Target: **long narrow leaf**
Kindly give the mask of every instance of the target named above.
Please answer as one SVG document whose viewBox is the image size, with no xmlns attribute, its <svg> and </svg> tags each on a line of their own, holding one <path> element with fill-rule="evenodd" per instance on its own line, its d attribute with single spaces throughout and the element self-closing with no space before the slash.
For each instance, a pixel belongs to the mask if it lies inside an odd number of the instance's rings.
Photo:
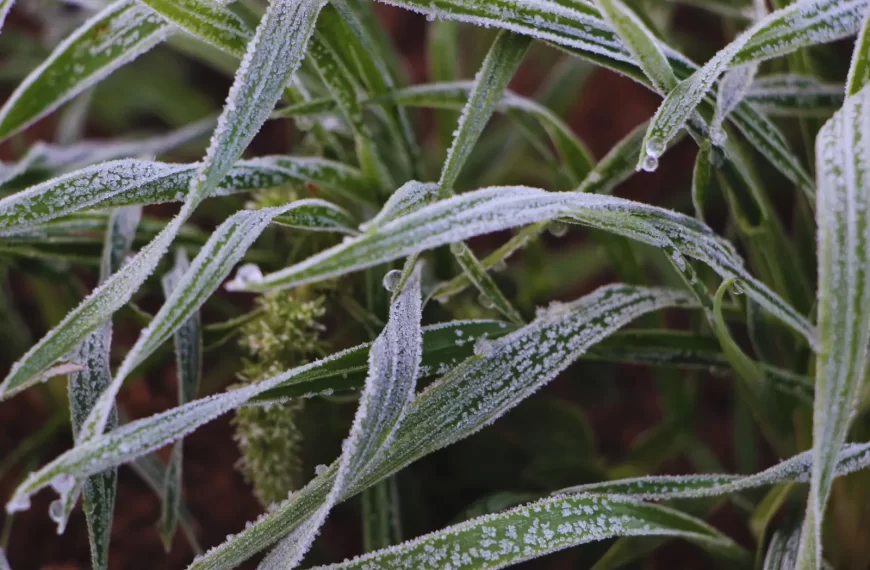
<svg viewBox="0 0 870 570">
<path fill-rule="evenodd" d="M 821 525 L 830 492 L 836 457 L 834 453 L 845 441 L 866 371 L 867 346 L 870 341 L 870 190 L 870 143 L 866 134 L 870 128 L 870 87 L 865 89 L 847 99 L 843 108 L 820 131 L 816 143 L 818 182 L 818 314 L 820 347 L 816 367 L 816 392 L 813 427 L 814 459 L 810 495 L 802 533 L 798 569 L 803 570 L 821 567 Z"/>
</svg>

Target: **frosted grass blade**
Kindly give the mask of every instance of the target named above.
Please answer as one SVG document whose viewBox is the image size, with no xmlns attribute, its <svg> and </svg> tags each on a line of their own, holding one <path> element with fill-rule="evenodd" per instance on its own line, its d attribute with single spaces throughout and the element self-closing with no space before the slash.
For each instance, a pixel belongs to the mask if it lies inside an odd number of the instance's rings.
<svg viewBox="0 0 870 570">
<path fill-rule="evenodd" d="M 125 158 L 132 158 L 144 155 L 160 155 L 170 151 L 177 147 L 205 136 L 211 132 L 215 124 L 214 119 L 205 119 L 169 133 L 137 140 L 121 140 L 100 141 L 82 140 L 73 145 L 65 146 L 46 143 L 40 141 L 31 146 L 23 158 L 14 163 L 0 166 L 0 184 L 5 184 L 28 172 L 44 170 L 57 174 L 84 167 L 92 164 Z"/>
<path fill-rule="evenodd" d="M 97 327 L 128 300 L 154 269 L 182 226 L 196 208 L 219 184 L 267 118 L 287 82 L 301 61 L 321 5 L 320 0 L 275 0 L 262 20 L 243 60 L 205 158 L 191 181 L 187 199 L 180 213 L 165 226 L 164 230 L 133 259 L 75 309 L 14 365 L 8 376 L 0 386 L 0 397 L 6 397 L 57 371 L 49 368 L 73 347 L 77 341 Z M 235 103 L 240 100 L 253 101 L 257 104 L 241 105 Z"/>
<path fill-rule="evenodd" d="M 234 56 L 240 58 L 244 56 L 247 44 L 253 34 L 245 23 L 231 11 L 223 7 L 222 3 L 205 0 L 138 0 L 168 21 L 198 38 Z"/>
<path fill-rule="evenodd" d="M 613 28 L 651 82 L 655 89 L 662 93 L 667 93 L 677 85 L 678 81 L 665 55 L 659 47 L 654 36 L 646 27 L 637 15 L 620 0 L 597 0 L 595 2 L 605 19 Z"/>
<path fill-rule="evenodd" d="M 809 451 L 794 456 L 761 472 L 748 476 L 725 474 L 709 474 L 678 476 L 652 476 L 595 483 L 563 489 L 553 494 L 583 494 L 594 493 L 598 494 L 628 496 L 641 500 L 653 500 L 690 499 L 720 496 L 755 488 L 789 482 L 808 483 L 813 466 L 813 453 Z M 870 467 L 870 444 L 848 444 L 839 448 L 836 458 L 835 476 L 840 477 Z"/>
<path fill-rule="evenodd" d="M 559 152 L 564 163 L 583 179 L 592 167 L 593 162 L 586 148 L 564 121 L 547 108 L 533 100 L 518 95 L 506 89 L 503 96 L 495 105 L 495 111 L 509 114 L 515 112 L 527 114 L 537 120 L 548 134 Z M 466 80 L 457 82 L 435 83 L 414 86 L 398 90 L 390 95 L 389 99 L 403 106 L 418 106 L 458 110 L 464 108 L 475 83 Z"/>
<path fill-rule="evenodd" d="M 371 467 L 364 481 L 356 483 L 346 494 L 347 498 L 423 456 L 480 430 L 554 377 L 587 349 L 632 320 L 648 312 L 670 306 L 694 306 L 694 299 L 681 292 L 618 285 L 603 288 L 575 302 L 555 307 L 532 323 L 498 340 L 480 339 L 475 344 L 476 354 L 418 395 L 412 403 L 391 447 L 387 448 L 381 461 Z M 320 501 L 331 481 L 332 473 L 325 473 L 249 528 L 194 562 L 189 570 L 215 569 L 234 566 L 278 539 L 310 512 L 312 502 Z"/>
<path fill-rule="evenodd" d="M 438 192 L 438 185 L 433 183 L 423 183 L 411 180 L 399 188 L 389 197 L 377 215 L 360 226 L 360 231 L 369 231 L 397 218 L 411 213 L 426 205 L 436 201 Z"/>
<path fill-rule="evenodd" d="M 73 491 L 68 494 L 64 503 L 63 496 L 57 500 L 57 505 L 62 505 L 61 516 L 57 518 L 58 532 L 62 533 L 82 486 L 84 494 L 84 508 L 88 529 L 92 566 L 96 570 L 108 568 L 108 554 L 117 481 L 116 469 L 111 469 L 104 472 L 92 475 L 83 481 L 76 481 Z M 112 333 L 112 324 L 110 319 L 100 327 L 78 346 L 75 359 L 83 365 L 82 371 L 71 374 L 68 383 L 71 425 L 73 437 L 77 436 L 82 424 L 102 393 L 111 381 L 110 356 Z M 141 208 L 128 208 L 113 211 L 107 229 L 100 272 L 100 281 L 104 281 L 119 268 L 130 249 L 141 214 Z M 117 418 L 111 413 L 109 422 L 112 428 L 117 424 Z"/>
<path fill-rule="evenodd" d="M 319 570 L 374 570 L 408 568 L 432 570 L 448 567 L 458 570 L 484 570 L 501 568 L 577 545 L 620 536 L 666 536 L 683 538 L 728 559 L 736 566 L 747 565 L 750 555 L 734 542 L 704 522 L 667 507 L 642 503 L 625 497 L 576 496 L 548 498 L 500 513 L 479 517 L 403 543 L 340 563 L 315 567 Z"/>
<path fill-rule="evenodd" d="M 461 116 L 439 178 L 440 196 L 445 197 L 450 195 L 462 168 L 489 120 L 496 106 L 503 96 L 508 84 L 525 56 L 530 44 L 529 38 L 508 32 L 500 32 L 493 43 L 476 77 Z"/>
<path fill-rule="evenodd" d="M 816 140 L 818 184 L 817 204 L 818 240 L 818 324 L 820 344 L 816 364 L 816 393 L 813 423 L 813 446 L 814 458 L 810 493 L 802 533 L 798 564 L 798 570 L 819 568 L 821 564 L 821 525 L 830 492 L 836 459 L 834 452 L 845 442 L 850 423 L 856 410 L 857 397 L 864 380 L 870 329 L 870 207 L 870 142 L 865 134 L 870 131 L 870 88 L 864 88 L 858 94 L 847 98 L 843 108 L 822 128 Z"/>
<path fill-rule="evenodd" d="M 202 341 L 200 317 L 197 311 L 175 331 L 173 336 L 177 370 L 178 400 L 180 405 L 193 401 L 196 397 L 200 381 L 202 365 Z M 162 508 L 159 526 L 165 549 L 168 551 L 179 522 L 182 489 L 183 440 L 174 444 L 166 470 L 161 494 L 162 498 Z M 161 282 L 165 297 L 170 298 L 173 291 L 181 284 L 190 265 L 183 248 L 176 251 L 175 264 L 171 271 L 162 278 Z"/>
<path fill-rule="evenodd" d="M 450 245 L 451 251 L 465 274 L 473 285 L 477 288 L 488 303 L 496 310 L 506 317 L 511 322 L 521 324 L 525 321 L 517 310 L 503 294 L 487 271 L 486 267 L 481 263 L 467 245 L 461 241 Z"/>
<path fill-rule="evenodd" d="M 314 514 L 303 520 L 260 564 L 261 570 L 291 569 L 296 567 L 309 547 L 330 510 L 371 464 L 375 463 L 390 446 L 397 430 L 401 425 L 414 395 L 422 353 L 422 333 L 420 325 L 422 313 L 420 285 L 421 265 L 416 265 L 410 272 L 403 289 L 396 292 L 390 306 L 390 317 L 385 328 L 372 345 L 369 355 L 369 371 L 350 433 L 342 445 L 342 454 L 335 467 L 335 480 L 327 498 L 317 508 Z"/>
<path fill-rule="evenodd" d="M 720 83 L 717 93 L 716 110 L 710 125 L 710 137 L 720 147 L 726 135 L 723 130 L 723 124 L 726 119 L 736 108 L 745 97 L 758 72 L 759 65 L 755 63 L 749 63 L 731 69 L 725 73 Z"/>
<path fill-rule="evenodd" d="M 48 58 L 21 83 L 0 110 L 0 140 L 5 139 L 33 123 L 76 95 L 97 83 L 116 69 L 128 63 L 164 40 L 171 28 L 166 22 L 137 0 L 117 0 L 87 21 L 57 47 Z"/>
<path fill-rule="evenodd" d="M 79 442 L 99 435 L 102 431 L 115 398 L 127 376 L 146 358 L 171 336 L 184 327 L 186 322 L 195 317 L 196 312 L 219 286 L 253 243 L 275 217 L 295 210 L 300 211 L 320 208 L 323 204 L 316 200 L 302 200 L 280 207 L 243 211 L 236 213 L 219 226 L 206 243 L 175 286 L 162 307 L 143 331 L 120 365 L 109 387 L 104 392 L 87 422 Z M 256 279 L 257 270 L 247 266 L 252 279 Z"/>
<path fill-rule="evenodd" d="M 800 526 L 794 525 L 795 526 L 782 530 L 777 530 L 771 538 L 763 563 L 763 570 L 791 570 L 796 568 L 798 551 L 800 538 Z"/>
<path fill-rule="evenodd" d="M 497 187 L 470 192 L 435 203 L 316 255 L 296 265 L 266 276 L 262 281 L 247 285 L 244 290 L 263 291 L 292 287 L 341 275 L 479 235 L 540 222 L 559 219 L 600 229 L 661 248 L 671 247 L 685 255 L 706 263 L 724 278 L 737 278 L 746 281 L 747 293 L 767 310 L 794 328 L 815 345 L 815 332 L 805 318 L 748 273 L 730 247 L 705 226 L 696 220 L 667 210 L 613 197 L 567 192 L 550 192 L 524 187 Z"/>
<path fill-rule="evenodd" d="M 640 158 L 641 164 L 647 156 L 654 155 L 657 149 L 668 143 L 684 125 L 694 111 L 714 85 L 719 76 L 730 67 L 759 61 L 786 54 L 801 47 L 833 41 L 853 34 L 858 31 L 861 19 L 868 6 L 867 0 L 800 0 L 785 8 L 773 12 L 758 22 L 719 52 L 706 64 L 668 94 L 652 121 L 644 142 L 645 149 Z"/>
<path fill-rule="evenodd" d="M 782 75 L 772 75 L 756 78 L 746 95 L 746 101 L 762 112 L 770 116 L 827 116 L 841 107 L 843 102 L 843 85 L 823 83 L 811 76 L 788 74 Z"/>
<path fill-rule="evenodd" d="M 14 0 L 0 0 L 0 30 L 2 30 L 3 25 L 8 14 L 14 3 Z M 3 560 L 2 551 L 0 551 L 0 560 Z"/>
<path fill-rule="evenodd" d="M 857 95 L 870 81 L 870 10 L 867 10 L 865 17 L 856 41 L 849 71 L 846 82 L 846 96 Z"/>
</svg>

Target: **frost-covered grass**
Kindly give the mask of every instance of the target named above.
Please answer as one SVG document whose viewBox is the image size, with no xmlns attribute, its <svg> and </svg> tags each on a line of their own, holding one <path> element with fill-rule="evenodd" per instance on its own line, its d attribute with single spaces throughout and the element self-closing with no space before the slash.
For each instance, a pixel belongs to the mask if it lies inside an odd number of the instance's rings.
<svg viewBox="0 0 870 570">
<path fill-rule="evenodd" d="M 46 384 L 45 403 L 72 426 L 74 446 L 26 474 L 6 502 L 8 516 L 31 507 L 31 495 L 48 486 L 59 495 L 47 512 L 62 533 L 82 496 L 94 568 L 107 569 L 118 466 L 131 464 L 163 501 L 159 529 L 168 548 L 178 528 L 199 551 L 183 496 L 184 436 L 225 413 L 264 407 L 244 420 L 245 469 L 260 498 L 288 495 L 223 542 L 197 555 L 190 569 L 229 569 L 264 551 L 261 567 L 497 569 L 591 542 L 612 541 L 577 558 L 601 570 L 639 563 L 670 537 L 690 541 L 723 566 L 785 569 L 862 568 L 870 561 L 870 488 L 870 401 L 865 384 L 870 325 L 870 8 L 868 0 L 726 1 L 718 0 L 387 0 L 428 17 L 430 82 L 410 85 L 399 56 L 368 0 L 117 0 L 78 3 L 80 12 L 43 13 L 51 52 L 38 63 L 30 50 L 4 43 L 18 85 L 0 109 L 0 139 L 14 141 L 19 158 L 0 167 L 0 265 L 4 279 L 38 285 L 31 294 L 54 313 L 74 291 L 77 300 L 34 342 L 9 288 L 0 291 L 8 317 L 0 326 L 16 359 L 0 385 L 0 400 Z M 529 409 L 542 406 L 500 452 L 508 458 L 527 439 L 531 467 L 504 459 L 483 500 L 442 528 L 417 528 L 419 536 L 403 543 L 405 475 L 412 463 Z M 577 362 L 646 365 L 659 388 L 663 422 L 637 440 L 623 463 L 608 462 L 596 451 L 582 407 L 535 393 Z M 563 115 L 595 65 L 608 68 L 643 84 L 663 99 L 659 110 L 596 162 Z M 670 208 L 610 195 L 628 178 L 648 176 L 685 133 L 699 148 L 691 183 L 672 191 Z M 722 383 L 733 395 L 736 471 L 728 474 L 696 431 L 697 383 Z M 174 352 L 179 404 L 169 410 L 130 422 L 117 405 L 121 390 L 161 365 Z M 348 561 L 306 555 L 338 503 L 361 501 L 364 553 Z M 674 30 L 681 3 L 719 23 L 730 41 L 696 64 L 683 50 L 710 49 L 709 42 Z M 225 103 L 216 114 L 183 72 L 196 64 L 233 78 Z M 753 545 L 739 543 L 705 521 L 717 504 L 711 498 L 737 505 L 755 539 Z M 106 90 L 117 85 L 153 84 L 142 91 L 170 128 L 155 136 L 132 132 L 136 88 Z M 536 308 L 535 300 L 600 273 L 622 278 L 573 300 Z M 548 74 L 538 94 L 522 97 L 507 86 L 532 57 Z M 275 155 L 257 156 L 248 148 L 265 124 L 288 127 Z M 342 432 L 341 449 L 316 446 L 307 484 L 287 489 L 309 461 L 301 441 L 326 441 Z M 56 141 L 25 144 L 35 123 L 58 125 Z M 658 476 L 664 462 L 679 456 L 693 467 L 686 475 Z M 506 237 L 485 256 L 467 241 L 489 233 Z M 118 137 L 94 141 L 81 135 L 90 123 L 102 124 Z M 419 107 L 437 109 L 431 134 L 420 127 Z M 173 218 L 155 216 L 149 205 L 182 203 Z M 558 254 L 542 245 L 571 231 L 568 247 Z M 353 422 L 335 421 L 334 408 L 352 402 Z M 284 465 L 295 471 L 284 478 L 249 470 Z M 24 460 L 46 435 L 36 434 L 13 459 Z M 124 345 L 112 331 L 139 329 L 138 340 Z M 257 374 L 225 390 L 241 368 Z M 484 457 L 464 469 L 493 472 Z M 151 453 L 172 444 L 166 465 Z M 606 384 L 590 365 L 583 380 Z M 265 295 L 252 310 L 243 296 Z M 13 3 L 0 0 L 0 23 Z M 98 267 L 91 292 L 82 285 Z"/>
</svg>

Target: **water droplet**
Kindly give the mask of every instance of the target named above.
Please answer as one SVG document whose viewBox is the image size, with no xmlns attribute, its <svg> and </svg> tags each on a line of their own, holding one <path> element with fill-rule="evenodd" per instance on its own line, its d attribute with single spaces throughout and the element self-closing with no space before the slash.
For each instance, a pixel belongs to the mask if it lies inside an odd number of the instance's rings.
<svg viewBox="0 0 870 570">
<path fill-rule="evenodd" d="M 492 342 L 484 337 L 481 337 L 475 342 L 473 350 L 475 355 L 486 357 L 493 353 L 494 347 Z"/>
<path fill-rule="evenodd" d="M 745 288 L 742 286 L 740 281 L 734 281 L 732 284 L 732 293 L 739 296 L 745 294 Z"/>
<path fill-rule="evenodd" d="M 68 493 L 72 489 L 75 484 L 75 479 L 71 475 L 65 474 L 59 474 L 51 480 L 50 485 L 56 492 L 62 495 Z"/>
<path fill-rule="evenodd" d="M 647 142 L 646 149 L 647 154 L 649 157 L 658 158 L 663 154 L 665 150 L 665 144 L 664 140 L 658 137 L 653 137 Z"/>
<path fill-rule="evenodd" d="M 644 160 L 642 164 L 642 169 L 646 172 L 653 172 L 657 170 L 659 162 L 657 158 L 651 155 L 647 155 Z"/>
<path fill-rule="evenodd" d="M 568 230 L 567 224 L 560 222 L 554 222 L 549 225 L 548 230 L 550 234 L 557 238 L 563 237 L 567 234 Z"/>
<path fill-rule="evenodd" d="M 262 270 L 255 264 L 250 263 L 242 265 L 238 269 L 235 278 L 226 284 L 226 289 L 230 291 L 245 289 L 247 285 L 262 282 L 263 278 Z"/>
<path fill-rule="evenodd" d="M 507 264 L 505 260 L 501 259 L 496 262 L 493 266 L 493 270 L 496 272 L 502 272 L 506 270 L 507 268 Z"/>
<path fill-rule="evenodd" d="M 401 280 L 402 274 L 401 270 L 391 270 L 385 274 L 382 282 L 385 289 L 389 292 L 394 292 L 399 285 Z"/>
<path fill-rule="evenodd" d="M 320 464 L 315 467 L 315 474 L 317 475 L 321 475 L 325 473 L 328 469 L 327 465 Z"/>
<path fill-rule="evenodd" d="M 485 295 L 482 292 L 478 297 L 478 302 L 483 308 L 488 309 L 493 309 L 495 306 L 491 300 Z"/>
<path fill-rule="evenodd" d="M 48 512 L 51 519 L 55 522 L 59 524 L 63 521 L 64 507 L 63 502 L 60 498 L 50 503 Z"/>
<path fill-rule="evenodd" d="M 449 247 L 452 254 L 456 256 L 461 255 L 464 251 L 464 244 L 460 242 L 455 243 L 451 243 Z"/>
<path fill-rule="evenodd" d="M 7 503 L 6 508 L 7 512 L 10 513 L 29 510 L 31 504 L 29 495 L 16 495 Z"/>
<path fill-rule="evenodd" d="M 721 127 L 718 127 L 711 129 L 710 138 L 713 144 L 720 147 L 724 146 L 728 139 L 726 132 Z"/>
</svg>

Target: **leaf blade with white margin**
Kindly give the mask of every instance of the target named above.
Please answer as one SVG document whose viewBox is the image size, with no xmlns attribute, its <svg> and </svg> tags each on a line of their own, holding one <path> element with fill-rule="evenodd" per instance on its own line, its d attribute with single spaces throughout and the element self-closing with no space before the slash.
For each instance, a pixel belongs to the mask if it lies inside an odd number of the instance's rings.
<svg viewBox="0 0 870 570">
<path fill-rule="evenodd" d="M 341 275 L 475 236 L 520 226 L 559 219 L 600 229 L 658 247 L 670 247 L 707 264 L 725 278 L 735 277 L 746 281 L 747 293 L 761 305 L 802 334 L 814 346 L 816 333 L 806 319 L 746 271 L 735 252 L 706 226 L 696 220 L 672 211 L 614 197 L 568 192 L 552 192 L 524 187 L 495 187 L 465 193 L 424 207 L 314 256 L 298 264 L 264 277 L 262 281 L 251 283 L 236 290 L 265 291 L 292 287 Z"/>
<path fill-rule="evenodd" d="M 251 31 L 243 21 L 231 11 L 221 5 L 226 3 L 206 0 L 138 0 L 168 21 L 198 38 L 237 57 L 241 57 L 245 54 L 246 46 L 252 35 Z"/>
<path fill-rule="evenodd" d="M 668 94 L 652 120 L 644 141 L 644 148 L 640 157 L 640 163 L 668 143 L 685 124 L 694 111 L 714 85 L 719 76 L 731 66 L 761 61 L 790 52 L 799 47 L 828 42 L 854 34 L 859 28 L 863 14 L 868 4 L 867 0 L 800 0 L 763 18 L 720 51 L 690 77 L 682 82 Z"/>
<path fill-rule="evenodd" d="M 816 363 L 816 394 L 814 404 L 813 441 L 814 461 L 810 493 L 802 533 L 798 568 L 802 570 L 821 567 L 821 524 L 831 489 L 835 460 L 834 451 L 845 442 L 851 420 L 855 412 L 857 396 L 864 379 L 870 330 L 870 141 L 866 138 L 870 128 L 870 86 L 846 99 L 843 107 L 820 131 L 816 141 L 818 184 L 817 204 L 818 240 L 818 321 L 820 348 Z"/>
<path fill-rule="evenodd" d="M 829 115 L 841 107 L 844 98 L 842 85 L 821 82 L 812 76 L 791 74 L 778 74 L 756 78 L 746 96 L 746 101 L 759 110 L 770 116 L 808 116 Z"/>
<path fill-rule="evenodd" d="M 421 266 L 418 264 L 412 269 L 403 289 L 396 294 L 391 303 L 389 320 L 384 330 L 373 343 L 369 356 L 369 371 L 350 434 L 343 444 L 333 485 L 325 501 L 266 557 L 260 565 L 261 570 L 293 569 L 298 565 L 332 507 L 344 496 L 345 492 L 365 471 L 369 465 L 376 462 L 390 445 L 413 397 L 422 356 L 422 333 L 421 329 L 422 303 L 420 287 Z"/>
<path fill-rule="evenodd" d="M 182 405 L 195 399 L 199 386 L 202 369 L 202 339 L 199 311 L 195 311 L 174 333 L 174 346 L 176 358 L 178 402 Z M 166 470 L 162 490 L 162 508 L 159 526 L 162 540 L 166 549 L 170 548 L 179 520 L 181 504 L 182 480 L 183 440 L 174 444 Z M 190 265 L 183 249 L 177 249 L 174 268 L 161 279 L 164 294 L 168 299 L 176 288 L 182 284 L 184 276 Z"/>
<path fill-rule="evenodd" d="M 85 425 L 80 442 L 98 435 L 102 432 L 109 412 L 124 381 L 134 369 L 183 326 L 218 288 L 233 268 L 274 218 L 296 210 L 322 207 L 320 200 L 303 200 L 279 207 L 239 211 L 220 225 L 202 248 L 158 312 L 143 331 L 120 365 L 110 385 L 104 392 Z"/>
<path fill-rule="evenodd" d="M 135 0 L 117 0 L 87 21 L 56 47 L 49 57 L 21 83 L 0 110 L 0 141 L 25 128 L 84 90 L 100 81 L 116 69 L 128 63 L 164 40 L 170 30 L 170 25 L 148 8 Z"/>
<path fill-rule="evenodd" d="M 76 482 L 74 489 L 56 502 L 62 507 L 55 519 L 58 525 L 58 534 L 62 533 L 83 485 L 84 497 L 84 510 L 86 517 L 93 569 L 104 569 L 108 567 L 108 554 L 117 479 L 116 469 L 111 469 Z M 70 375 L 68 383 L 71 425 L 74 438 L 78 433 L 81 426 L 102 392 L 111 381 L 110 355 L 112 332 L 112 321 L 108 320 L 77 347 L 76 359 L 83 365 L 83 369 Z M 112 212 L 107 230 L 100 271 L 100 281 L 104 281 L 121 266 L 130 249 L 141 214 L 141 208 L 117 209 Z M 109 423 L 113 428 L 117 418 L 112 416 Z M 50 515 L 57 508 L 49 508 Z"/>
<path fill-rule="evenodd" d="M 50 367 L 60 359 L 83 337 L 91 332 L 126 302 L 153 271 L 181 228 L 196 208 L 218 185 L 266 120 L 290 77 L 300 64 L 323 0 L 273 0 L 258 27 L 241 64 L 214 133 L 205 158 L 191 181 L 186 202 L 177 216 L 170 221 L 154 240 L 117 273 L 87 298 L 34 346 L 16 363 L 0 387 L 0 398 L 22 390 L 24 386 L 57 374 L 57 368 Z M 237 104 L 236 101 L 252 101 L 252 104 Z"/>
<path fill-rule="evenodd" d="M 149 205 L 183 200 L 184 194 L 197 170 L 198 164 L 174 164 L 129 159 L 116 161 L 88 167 L 66 174 L 0 199 L 0 236 L 15 234 L 57 218 L 85 210 L 138 205 Z M 338 193 L 363 187 L 364 181 L 358 170 L 329 160 L 305 157 L 279 156 L 269 156 L 237 162 L 211 196 L 222 196 L 244 191 L 274 187 L 290 183 L 313 183 Z"/>
<path fill-rule="evenodd" d="M 868 10 L 857 39 L 855 45 L 846 84 L 846 96 L 854 95 L 861 91 L 870 81 L 870 10 Z"/>
<path fill-rule="evenodd" d="M 684 292 L 619 285 L 603 288 L 556 311 L 551 311 L 534 322 L 489 345 L 493 350 L 470 359 L 425 390 L 411 405 L 392 446 L 387 447 L 378 464 L 370 466 L 364 482 L 355 482 L 343 498 L 350 497 L 375 481 L 388 476 L 430 452 L 476 432 L 556 376 L 588 348 L 643 314 L 669 307 L 696 306 L 694 298 Z M 123 463 L 170 443 L 201 425 L 268 392 L 341 359 L 346 353 L 339 353 L 321 361 L 300 367 L 259 383 L 191 403 L 132 423 L 73 448 L 27 479 L 17 490 L 7 506 L 10 511 L 26 508 L 31 494 L 48 485 L 60 473 L 79 477 Z M 296 523 L 311 514 L 315 506 L 323 502 L 333 483 L 335 471 L 334 466 L 318 476 L 279 507 L 233 538 L 195 561 L 191 568 L 222 568 L 233 567 L 288 534 Z M 528 349 L 547 366 L 543 370 L 524 368 L 522 374 L 502 376 L 512 381 L 486 389 L 487 370 L 495 359 L 503 359 L 506 351 L 513 355 L 506 366 L 519 365 L 528 360 Z M 426 424 L 437 418 L 444 420 L 437 425 Z M 469 416 L 470 406 L 476 405 L 476 413 Z"/>
<path fill-rule="evenodd" d="M 454 570 L 485 570 L 502 568 L 578 545 L 623 536 L 667 536 L 685 539 L 729 560 L 736 567 L 749 564 L 749 553 L 730 539 L 702 521 L 671 508 L 641 502 L 625 497 L 603 497 L 588 495 L 548 498 L 499 513 L 482 516 L 403 543 L 340 563 L 317 567 L 313 570 L 378 570 L 412 568 L 423 570 L 435 570 L 449 567 Z"/>
</svg>

